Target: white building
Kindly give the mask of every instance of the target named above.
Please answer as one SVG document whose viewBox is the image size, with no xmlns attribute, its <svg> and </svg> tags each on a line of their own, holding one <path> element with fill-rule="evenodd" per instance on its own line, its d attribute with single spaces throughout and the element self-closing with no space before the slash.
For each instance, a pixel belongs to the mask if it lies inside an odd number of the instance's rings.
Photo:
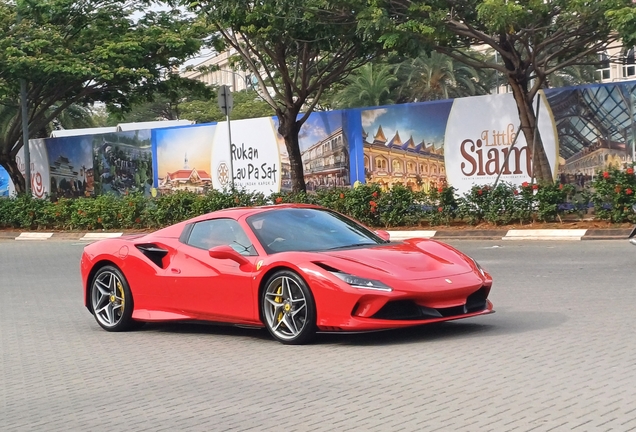
<svg viewBox="0 0 636 432">
<path fill-rule="evenodd" d="M 611 46 L 604 52 L 599 54 L 599 58 L 602 63 L 597 70 L 600 78 L 603 83 L 613 82 L 636 79 L 635 47 L 627 48 L 618 43 Z"/>
<path fill-rule="evenodd" d="M 235 49 L 231 48 L 221 53 L 214 53 L 208 58 L 200 63 L 194 65 L 192 70 L 186 70 L 181 73 L 181 77 L 197 80 L 207 84 L 216 86 L 225 85 L 230 86 L 233 92 L 244 90 L 250 86 L 251 78 L 251 73 L 233 67 L 230 63 L 230 58 L 238 54 Z"/>
</svg>

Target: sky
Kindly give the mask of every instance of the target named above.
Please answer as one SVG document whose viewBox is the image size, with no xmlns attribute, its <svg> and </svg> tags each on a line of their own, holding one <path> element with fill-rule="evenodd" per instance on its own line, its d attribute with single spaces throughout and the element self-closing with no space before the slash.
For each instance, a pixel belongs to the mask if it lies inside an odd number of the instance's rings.
<svg viewBox="0 0 636 432">
<path fill-rule="evenodd" d="M 158 175 L 161 179 L 169 172 L 173 172 L 184 168 L 184 160 L 187 153 L 188 165 L 190 169 L 196 169 L 205 171 L 210 174 L 212 147 L 216 125 L 203 125 L 195 127 L 191 126 L 178 128 L 156 129 L 155 134 L 157 141 L 157 161 Z"/>
<path fill-rule="evenodd" d="M 78 172 L 83 166 L 87 168 L 93 168 L 93 146 L 92 146 L 94 135 L 82 135 L 84 136 L 67 137 L 63 137 L 45 140 L 49 162 L 52 166 L 61 155 L 68 158 L 74 170 Z"/>
<path fill-rule="evenodd" d="M 336 130 L 342 127 L 342 111 L 336 111 L 322 112 L 313 112 L 302 127 L 299 133 L 299 145 L 301 152 L 305 150 L 320 141 L 324 139 Z M 281 136 L 278 135 L 279 146 L 282 153 L 287 154 L 284 142 Z M 274 127 L 278 128 L 278 121 L 276 118 Z"/>
<path fill-rule="evenodd" d="M 412 135 L 416 145 L 424 140 L 427 144 L 434 143 L 437 148 L 443 145 L 446 126 L 453 100 L 445 100 L 434 103 L 429 103 L 422 105 L 412 104 L 396 105 L 388 107 L 362 111 L 362 128 L 371 136 L 366 140 L 371 140 L 381 126 L 388 141 L 398 132 L 403 143 Z"/>
</svg>

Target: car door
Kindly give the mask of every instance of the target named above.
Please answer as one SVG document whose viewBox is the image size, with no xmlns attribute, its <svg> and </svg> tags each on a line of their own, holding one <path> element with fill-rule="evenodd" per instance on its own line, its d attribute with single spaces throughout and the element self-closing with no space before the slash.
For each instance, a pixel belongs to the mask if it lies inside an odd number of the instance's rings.
<svg viewBox="0 0 636 432">
<path fill-rule="evenodd" d="M 203 319 L 215 320 L 227 322 L 258 322 L 255 288 L 251 282 L 258 255 L 242 228 L 234 219 L 218 218 L 195 223 L 188 236 L 180 247 L 168 270 L 171 275 L 171 296 L 174 306 L 188 315 Z M 223 245 L 230 245 L 248 260 L 250 264 L 242 265 L 230 259 L 216 259 L 209 256 L 209 248 Z"/>
</svg>

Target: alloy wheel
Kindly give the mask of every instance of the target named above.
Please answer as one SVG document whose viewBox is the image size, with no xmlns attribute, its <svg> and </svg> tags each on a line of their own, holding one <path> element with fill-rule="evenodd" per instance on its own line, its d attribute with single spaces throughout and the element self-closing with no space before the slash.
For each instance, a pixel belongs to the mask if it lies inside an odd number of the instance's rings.
<svg viewBox="0 0 636 432">
<path fill-rule="evenodd" d="M 290 340 L 299 336 L 307 324 L 307 300 L 303 291 L 297 282 L 293 279 L 287 276 L 279 276 L 271 281 L 267 287 L 265 292 L 264 303 L 264 317 L 271 332 L 277 337 L 283 340 Z"/>
<path fill-rule="evenodd" d="M 103 271 L 98 274 L 93 282 L 93 287 L 91 295 L 92 299 L 92 306 L 95 316 L 99 323 L 106 327 L 115 327 L 123 319 L 125 304 L 125 291 L 121 280 L 118 275 L 111 271 Z"/>
</svg>

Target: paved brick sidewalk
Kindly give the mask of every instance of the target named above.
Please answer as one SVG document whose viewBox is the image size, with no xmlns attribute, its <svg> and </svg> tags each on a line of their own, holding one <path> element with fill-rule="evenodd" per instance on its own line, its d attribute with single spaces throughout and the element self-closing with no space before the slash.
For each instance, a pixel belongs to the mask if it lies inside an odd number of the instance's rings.
<svg viewBox="0 0 636 432">
<path fill-rule="evenodd" d="M 113 335 L 100 329 L 82 305 L 78 266 L 81 244 L 55 240 L 43 242 L 0 242 L 0 430 L 7 431 L 355 431 L 636 431 L 636 326 L 634 318 L 636 292 L 633 273 L 636 248 L 625 242 L 553 242 L 457 241 L 452 243 L 476 258 L 495 278 L 492 297 L 498 313 L 485 317 L 406 330 L 359 335 L 322 335 L 314 345 L 291 347 L 274 342 L 262 331 L 192 324 L 150 325 L 140 331 Z"/>
</svg>

